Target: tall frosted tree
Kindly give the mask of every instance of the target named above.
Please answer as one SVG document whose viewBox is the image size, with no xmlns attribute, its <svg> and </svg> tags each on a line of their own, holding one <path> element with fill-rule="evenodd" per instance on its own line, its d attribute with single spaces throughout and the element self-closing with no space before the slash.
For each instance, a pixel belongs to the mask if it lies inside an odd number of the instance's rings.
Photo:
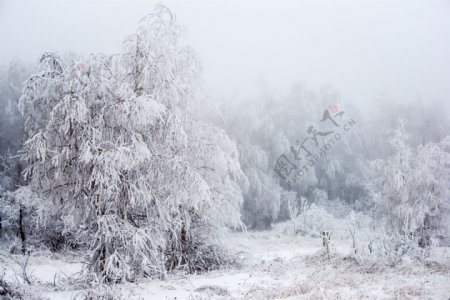
<svg viewBox="0 0 450 300">
<path fill-rule="evenodd" d="M 200 158 L 189 157 L 189 147 L 195 147 L 185 127 L 188 119 L 187 106 L 195 95 L 201 69 L 198 61 L 190 48 L 183 45 L 180 40 L 181 29 L 168 9 L 158 5 L 155 12 L 141 20 L 138 30 L 126 39 L 122 53 L 114 56 L 92 55 L 87 61 L 65 62 L 55 54 L 47 53 L 42 56 L 35 75 L 28 81 L 21 99 L 21 109 L 25 119 L 25 127 L 28 139 L 25 145 L 25 157 L 30 165 L 25 173 L 30 179 L 30 186 L 45 202 L 39 208 L 42 217 L 60 216 L 66 232 L 74 232 L 90 249 L 90 270 L 98 274 L 103 281 L 133 280 L 138 276 L 165 274 L 167 269 L 186 267 L 191 270 L 208 268 L 201 255 L 211 255 L 211 248 L 200 241 L 198 228 L 216 222 L 207 212 L 216 211 L 218 219 L 233 218 L 232 222 L 219 222 L 220 226 L 235 225 L 239 212 L 239 197 L 230 197 L 229 214 L 221 216 L 214 198 L 210 180 L 196 168 L 195 162 Z M 238 164 L 230 169 L 238 169 Z"/>
</svg>

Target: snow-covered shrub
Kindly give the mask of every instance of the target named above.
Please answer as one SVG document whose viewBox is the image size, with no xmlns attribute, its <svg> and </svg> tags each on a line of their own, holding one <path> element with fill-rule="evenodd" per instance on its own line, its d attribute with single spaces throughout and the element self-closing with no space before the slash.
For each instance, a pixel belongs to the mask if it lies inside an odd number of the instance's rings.
<svg viewBox="0 0 450 300">
<path fill-rule="evenodd" d="M 374 229 L 365 232 L 366 238 L 361 240 L 361 242 L 356 244 L 355 251 L 352 257 L 357 261 L 364 264 L 373 263 L 380 266 L 396 266 L 405 260 L 416 260 L 423 261 L 429 254 L 429 248 L 425 249 L 418 247 L 416 241 L 412 239 L 406 239 L 400 235 L 396 235 L 383 227 L 378 229 Z"/>
<path fill-rule="evenodd" d="M 353 206 L 348 204 L 346 201 L 339 199 L 341 198 L 329 199 L 325 198 L 325 201 L 322 201 L 322 203 L 317 205 L 323 208 L 327 211 L 327 212 L 331 214 L 335 217 L 340 219 L 344 219 L 348 217 L 354 210 Z"/>
<path fill-rule="evenodd" d="M 0 215 L 4 242 L 9 244 L 10 252 L 15 254 L 20 253 L 24 254 L 29 251 L 40 249 L 48 249 L 52 251 L 60 250 L 70 243 L 71 237 L 62 233 L 64 229 L 61 219 L 56 215 L 47 220 L 47 225 L 44 231 L 38 222 L 39 216 L 48 213 L 41 210 L 47 207 L 40 205 L 40 199 L 27 186 L 19 188 L 13 192 L 7 191 L 0 192 Z"/>
<path fill-rule="evenodd" d="M 0 281 L 0 296 L 5 297 L 13 298 L 20 295 L 20 294 L 12 289 L 5 281 L 1 280 Z"/>
<path fill-rule="evenodd" d="M 0 279 L 0 297 L 3 299 L 23 299 L 23 295 L 21 291 L 15 286 L 6 282 L 4 279 Z"/>
<path fill-rule="evenodd" d="M 355 213 L 353 210 L 348 216 L 348 217 L 345 224 L 348 232 L 349 233 L 352 240 L 352 247 L 354 250 L 356 254 L 357 251 L 357 231 L 359 230 L 360 226 L 360 215 Z"/>
<path fill-rule="evenodd" d="M 318 237 L 321 231 L 328 231 L 335 232 L 339 223 L 339 221 L 334 216 L 327 212 L 324 208 L 320 207 L 313 203 L 296 217 L 289 221 L 275 225 L 275 230 L 288 235 L 302 235 L 307 236 Z"/>
<path fill-rule="evenodd" d="M 218 269 L 228 268 L 230 266 L 235 264 L 235 259 L 223 246 L 220 242 L 211 240 L 211 236 L 205 236 L 204 234 L 196 232 L 195 228 L 190 240 L 184 244 L 183 252 L 180 252 L 184 255 L 178 258 L 172 254 L 166 262 L 167 269 L 172 269 L 175 267 L 179 270 L 189 273 L 198 273 Z M 216 232 L 210 233 L 215 235 L 218 233 Z"/>
<path fill-rule="evenodd" d="M 39 292 L 38 292 L 28 284 L 19 284 L 11 282 L 6 281 L 3 277 L 0 277 L 0 299 L 15 300 L 25 300 L 23 299 L 32 300 L 41 300 L 46 298 L 40 296 Z"/>
<path fill-rule="evenodd" d="M 0 211 L 2 235 L 5 242 L 10 244 L 11 253 L 20 253 L 25 254 L 29 249 L 28 245 L 34 243 L 33 236 L 30 240 L 30 236 L 35 228 L 36 222 L 35 224 L 36 217 L 32 203 L 26 198 L 22 197 L 22 191 L 27 188 L 20 188 L 12 192 L 13 191 L 0 190 Z"/>
</svg>

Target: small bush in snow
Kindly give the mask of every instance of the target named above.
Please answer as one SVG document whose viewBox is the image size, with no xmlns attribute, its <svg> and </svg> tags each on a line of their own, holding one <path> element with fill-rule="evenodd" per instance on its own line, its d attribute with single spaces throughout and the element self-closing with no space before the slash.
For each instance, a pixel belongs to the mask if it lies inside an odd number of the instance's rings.
<svg viewBox="0 0 450 300">
<path fill-rule="evenodd" d="M 2 278 L 0 278 L 0 299 L 11 300 L 41 300 L 43 299 L 36 290 L 31 288 L 30 286 L 25 284 L 21 285 L 10 283 L 6 281 Z"/>
<path fill-rule="evenodd" d="M 321 231 L 327 230 L 328 231 L 334 231 L 335 229 L 333 225 L 337 223 L 336 218 L 327 212 L 324 208 L 320 207 L 315 204 L 312 204 L 302 212 L 296 217 L 289 221 L 276 225 L 275 229 L 285 234 L 292 235 L 301 235 L 315 237 L 319 237 Z"/>
</svg>

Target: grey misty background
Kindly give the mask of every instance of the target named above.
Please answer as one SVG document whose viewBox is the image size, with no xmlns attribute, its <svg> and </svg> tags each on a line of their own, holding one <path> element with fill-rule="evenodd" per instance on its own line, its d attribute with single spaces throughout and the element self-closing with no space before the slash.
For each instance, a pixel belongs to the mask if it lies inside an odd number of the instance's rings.
<svg viewBox="0 0 450 300">
<path fill-rule="evenodd" d="M 360 109 L 370 112 L 380 95 L 394 101 L 408 102 L 420 98 L 427 102 L 431 100 L 445 100 L 449 98 L 450 58 L 450 6 L 449 1 L 289 1 L 233 1 L 168 1 L 162 2 L 173 10 L 182 24 L 187 27 L 189 43 L 199 55 L 204 67 L 204 79 L 213 94 L 220 97 L 254 96 L 259 90 L 261 77 L 269 85 L 281 92 L 288 90 L 294 82 L 301 81 L 314 89 L 329 83 L 340 91 L 344 101 L 357 104 Z M 40 54 L 46 51 L 74 52 L 86 55 L 98 52 L 113 53 L 120 49 L 122 38 L 134 30 L 137 20 L 152 9 L 156 1 L 20 1 L 1 0 L 0 5 L 0 63 L 5 64 L 16 58 L 28 63 L 35 63 Z"/>
<path fill-rule="evenodd" d="M 80 144 L 91 138 L 83 126 L 72 125 L 71 111 L 49 113 L 61 97 L 60 91 L 78 84 L 72 78 L 91 79 L 77 97 L 90 100 L 101 85 L 93 74 L 85 71 L 85 65 L 101 65 L 103 54 L 119 56 L 117 74 L 121 75 L 143 57 L 123 49 L 123 39 L 135 30 L 140 19 L 153 11 L 157 1 L 19 1 L 0 0 L 0 196 L 1 238 L 9 245 L 8 236 L 16 236 L 9 252 L 24 254 L 43 245 L 56 252 L 66 247 L 76 250 L 88 249 L 90 272 L 98 274 L 101 282 L 131 281 L 183 267 L 188 272 L 207 271 L 233 262 L 214 243 L 224 230 L 275 230 L 286 233 L 316 236 L 321 226 L 305 226 L 308 216 L 318 217 L 318 223 L 331 216 L 349 228 L 355 253 L 361 254 L 355 243 L 355 229 L 359 221 L 376 237 L 363 245 L 370 253 L 395 265 L 404 254 L 420 257 L 433 245 L 449 246 L 450 172 L 450 1 L 163 1 L 186 31 L 181 41 L 193 48 L 202 66 L 199 88 L 195 93 L 178 86 L 167 88 L 166 94 L 156 94 L 154 81 L 164 86 L 163 73 L 141 78 L 136 74 L 131 100 L 161 97 L 161 101 L 133 104 L 136 111 L 148 110 L 151 121 L 157 123 L 163 110 L 174 118 L 171 135 L 149 126 L 143 134 L 133 118 L 125 126 L 119 116 L 111 121 L 124 130 L 119 138 L 103 127 L 106 142 L 126 141 L 122 145 L 132 145 L 137 140 L 127 138 L 142 135 L 154 140 L 155 151 L 180 157 L 212 194 L 204 200 L 199 188 L 193 193 L 184 181 L 187 173 L 166 170 L 167 161 L 143 160 L 143 170 L 113 170 L 115 177 L 136 179 L 133 174 L 145 174 L 161 200 L 172 193 L 189 196 L 172 206 L 162 200 L 162 209 L 172 213 L 161 227 L 145 223 L 141 214 L 130 215 L 124 224 L 119 222 L 102 232 L 97 224 L 106 213 L 79 213 L 82 190 L 75 197 L 69 188 L 53 194 L 54 187 L 34 173 L 25 178 L 20 174 L 31 165 L 39 166 L 41 147 L 34 139 L 42 123 L 52 120 L 45 133 L 46 141 L 60 133 L 58 123 L 69 125 L 68 145 L 78 138 L 74 132 L 84 132 Z M 276 161 L 283 153 L 295 162 L 290 149 L 307 136 L 308 126 L 320 128 L 323 112 L 333 107 L 355 122 L 351 130 L 299 180 L 290 185 L 274 172 Z M 148 44 L 146 49 L 168 55 L 169 68 L 183 84 L 196 82 L 196 76 L 177 70 L 177 56 L 162 50 L 177 48 L 179 41 L 172 43 L 169 33 L 168 42 L 162 37 L 157 45 Z M 48 148 L 42 164 L 54 164 L 64 176 L 78 178 L 82 183 L 93 169 L 73 168 L 72 162 L 48 159 L 58 151 Z M 38 238 L 34 226 L 49 198 L 65 208 L 60 215 L 45 211 L 50 222 Z M 126 234 L 149 228 L 155 231 L 143 234 L 137 246 L 125 238 L 122 244 L 115 244 L 116 234 L 123 224 Z M 102 92 L 114 99 L 117 86 L 130 88 L 130 82 L 112 76 Z M 123 272 L 114 264 L 104 264 L 113 256 L 107 251 L 116 247 L 123 257 Z M 145 210 L 120 193 L 116 201 L 141 212 Z M 26 81 L 34 74 L 52 74 L 56 70 L 62 77 Z M 202 199 L 209 204 L 190 207 L 190 199 Z M 171 96 L 187 93 L 186 98 L 173 105 Z M 147 251 L 143 245 L 150 240 L 161 244 Z M 87 185 L 94 191 L 99 185 L 97 179 Z M 143 217 L 160 218 L 159 210 Z M 143 188 L 144 199 L 155 199 Z M 391 249 L 395 256 L 389 255 L 378 249 Z M 72 154 L 77 162 L 78 141 Z M 47 104 L 33 105 L 43 99 L 50 99 Z M 139 153 L 144 147 L 121 154 Z M 108 104 L 97 104 L 103 109 L 107 111 Z M 107 196 L 96 201 L 108 203 Z M 168 173 L 154 171 L 158 166 Z M 43 52 L 45 59 L 38 63 Z"/>
</svg>

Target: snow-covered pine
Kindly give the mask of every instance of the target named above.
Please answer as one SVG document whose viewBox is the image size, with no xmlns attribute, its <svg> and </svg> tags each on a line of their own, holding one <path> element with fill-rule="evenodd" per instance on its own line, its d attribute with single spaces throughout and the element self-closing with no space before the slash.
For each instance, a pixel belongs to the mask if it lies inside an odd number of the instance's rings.
<svg viewBox="0 0 450 300">
<path fill-rule="evenodd" d="M 185 129 L 188 103 L 195 94 L 200 72 L 199 64 L 191 50 L 180 42 L 180 29 L 170 11 L 162 6 L 157 6 L 155 12 L 141 20 L 138 30 L 125 41 L 123 52 L 114 56 L 93 55 L 86 61 L 65 63 L 57 54 L 47 53 L 42 56 L 35 75 L 27 82 L 20 105 L 25 121 L 25 128 L 28 135 L 24 157 L 30 164 L 25 173 L 30 179 L 30 188 L 46 200 L 40 205 L 50 207 L 40 220 L 45 223 L 46 218 L 59 218 L 67 231 L 72 233 L 90 248 L 90 270 L 95 272 L 102 281 L 114 282 L 134 279 L 139 276 L 164 275 L 166 270 L 187 266 L 190 271 L 205 268 L 205 264 L 193 265 L 204 259 L 201 255 L 194 260 L 188 256 L 197 254 L 193 241 L 201 239 L 200 230 L 194 230 L 194 226 L 211 225 L 222 215 L 215 227 L 238 224 L 240 197 L 218 201 L 214 196 L 215 182 L 197 169 L 199 157 L 188 157 L 190 142 Z M 217 166 L 229 173 L 238 173 L 239 165 Z M 233 159 L 222 159 L 219 164 L 233 163 Z M 224 203 L 228 203 L 226 214 L 221 212 Z"/>
</svg>

